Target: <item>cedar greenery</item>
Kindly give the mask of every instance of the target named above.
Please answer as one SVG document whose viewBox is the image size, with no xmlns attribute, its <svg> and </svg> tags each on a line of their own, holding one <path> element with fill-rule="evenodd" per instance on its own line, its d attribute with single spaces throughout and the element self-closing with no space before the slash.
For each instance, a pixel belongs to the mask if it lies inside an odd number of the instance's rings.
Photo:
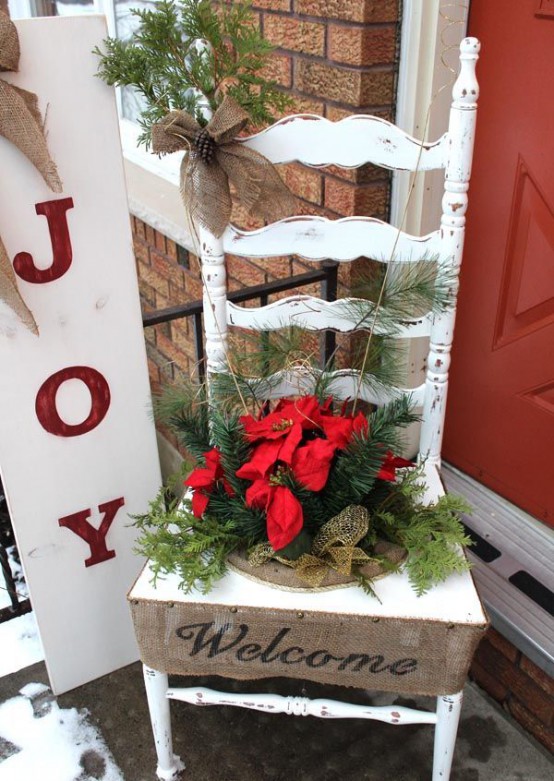
<svg viewBox="0 0 554 781">
<path fill-rule="evenodd" d="M 142 130 L 139 141 L 149 147 L 151 140 L 151 127 L 172 110 L 186 110 L 202 127 L 208 123 L 202 109 L 207 105 L 214 112 L 228 93 L 247 111 L 255 127 L 270 122 L 290 105 L 291 99 L 279 89 L 274 80 L 264 78 L 261 72 L 267 64 L 273 47 L 263 38 L 247 2 L 222 3 L 216 6 L 208 0 L 161 0 L 155 4 L 155 10 L 139 9 L 131 11 L 139 21 L 138 27 L 128 41 L 110 37 L 104 42 L 105 52 L 97 48 L 93 51 L 100 59 L 98 75 L 110 85 L 133 87 L 142 97 L 145 105 L 139 120 Z"/>
<path fill-rule="evenodd" d="M 178 501 L 163 488 L 150 504 L 148 513 L 134 516 L 134 525 L 140 530 L 140 537 L 134 552 L 151 559 L 154 582 L 165 574 L 176 573 L 180 578 L 179 587 L 188 593 L 194 588 L 198 588 L 206 594 L 225 573 L 227 556 L 239 545 L 240 539 L 234 532 L 232 522 L 216 520 L 212 518 L 196 519 L 190 510 L 186 500 Z"/>
</svg>

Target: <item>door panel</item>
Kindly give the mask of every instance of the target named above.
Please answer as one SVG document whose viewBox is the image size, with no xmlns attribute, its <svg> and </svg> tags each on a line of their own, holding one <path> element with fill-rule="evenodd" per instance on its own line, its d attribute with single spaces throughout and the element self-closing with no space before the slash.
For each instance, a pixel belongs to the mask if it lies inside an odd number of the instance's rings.
<svg viewBox="0 0 554 781">
<path fill-rule="evenodd" d="M 483 45 L 478 74 L 481 86 L 473 176 L 469 194 L 468 229 L 462 271 L 443 454 L 445 459 L 545 522 L 554 524 L 554 36 L 554 0 L 520 0 L 511 4 L 501 0 L 471 0 L 468 34 L 479 37 Z"/>
</svg>

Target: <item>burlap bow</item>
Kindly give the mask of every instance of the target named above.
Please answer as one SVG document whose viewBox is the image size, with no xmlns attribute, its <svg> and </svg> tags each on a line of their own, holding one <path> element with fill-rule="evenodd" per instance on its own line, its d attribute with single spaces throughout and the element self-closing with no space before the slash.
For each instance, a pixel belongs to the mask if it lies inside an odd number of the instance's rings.
<svg viewBox="0 0 554 781">
<path fill-rule="evenodd" d="M 260 566 L 272 559 L 294 569 L 297 577 L 311 587 L 318 587 L 323 581 L 329 567 L 342 575 L 351 575 L 353 564 L 364 564 L 372 559 L 357 545 L 367 534 L 369 527 L 369 514 L 365 507 L 351 505 L 323 525 L 313 541 L 311 553 L 302 555 L 295 561 L 278 556 L 269 544 L 260 544 L 249 550 L 248 561 L 253 567 Z"/>
<path fill-rule="evenodd" d="M 152 144 L 154 152 L 163 154 L 184 150 L 188 151 L 181 164 L 181 192 L 185 205 L 194 224 L 199 223 L 216 236 L 220 237 L 231 219 L 232 201 L 230 183 L 234 186 L 237 200 L 248 210 L 270 222 L 292 214 L 294 210 L 295 199 L 284 184 L 272 163 L 260 154 L 237 141 L 236 137 L 246 126 L 249 118 L 245 111 L 230 96 L 226 96 L 206 127 L 202 128 L 191 115 L 184 111 L 173 111 L 152 127 Z"/>
<path fill-rule="evenodd" d="M 0 78 L 0 134 L 17 147 L 38 170 L 51 190 L 61 193 L 62 185 L 56 167 L 48 152 L 42 119 L 38 106 L 38 99 L 35 94 L 14 86 Z M 0 299 L 9 305 L 27 327 L 38 334 L 37 326 L 32 314 L 20 296 L 16 283 L 16 278 L 5 248 L 0 239 Z M 0 12 L 0 71 L 17 71 L 20 57 L 19 39 L 15 26 L 4 12 Z"/>
</svg>

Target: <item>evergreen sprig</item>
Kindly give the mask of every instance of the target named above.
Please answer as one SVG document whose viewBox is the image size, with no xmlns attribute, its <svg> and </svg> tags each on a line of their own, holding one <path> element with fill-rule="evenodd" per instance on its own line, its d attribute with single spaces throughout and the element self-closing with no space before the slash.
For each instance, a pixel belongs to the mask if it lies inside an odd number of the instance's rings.
<svg viewBox="0 0 554 781">
<path fill-rule="evenodd" d="M 102 52 L 97 46 L 94 52 L 100 59 L 98 75 L 110 85 L 133 87 L 143 99 L 144 104 L 139 121 L 142 131 L 138 142 L 150 147 L 151 127 L 172 110 L 186 110 L 203 126 L 208 123 L 203 111 L 206 105 L 214 112 L 226 94 L 231 95 L 248 113 L 254 126 L 273 121 L 275 113 L 282 113 L 291 103 L 289 96 L 279 90 L 276 82 L 263 76 L 263 68 L 267 65 L 273 48 L 262 36 L 247 2 L 222 3 L 216 7 L 208 0 L 159 0 L 153 9 L 136 9 L 131 12 L 138 19 L 138 26 L 128 41 L 107 37 Z"/>
<path fill-rule="evenodd" d="M 425 491 L 424 470 L 421 465 L 417 470 L 406 470 L 393 485 L 387 487 L 387 493 L 380 502 L 373 504 L 372 520 L 376 534 L 403 547 L 409 552 L 405 566 L 414 589 L 418 595 L 425 593 L 431 586 L 446 579 L 450 574 L 467 570 L 470 565 L 460 549 L 472 545 L 472 541 L 466 534 L 460 519 L 461 514 L 471 511 L 464 498 L 450 494 L 443 495 L 434 502 L 426 503 L 422 497 Z"/>
<path fill-rule="evenodd" d="M 158 420 L 167 425 L 173 430 L 180 441 L 196 459 L 201 459 L 204 453 L 211 448 L 210 440 L 209 411 L 205 385 L 183 380 L 179 386 L 168 386 L 154 401 L 154 412 Z"/>
<path fill-rule="evenodd" d="M 178 574 L 180 581 L 179 587 L 187 593 L 197 587 L 206 594 L 227 571 L 226 560 L 229 554 L 241 544 L 241 537 L 236 534 L 232 521 L 205 517 L 199 521 L 192 513 L 188 501 L 173 499 L 163 488 L 150 504 L 148 513 L 134 516 L 134 523 L 140 533 L 135 552 L 150 559 L 155 584 L 157 578 L 172 573 Z"/>
</svg>

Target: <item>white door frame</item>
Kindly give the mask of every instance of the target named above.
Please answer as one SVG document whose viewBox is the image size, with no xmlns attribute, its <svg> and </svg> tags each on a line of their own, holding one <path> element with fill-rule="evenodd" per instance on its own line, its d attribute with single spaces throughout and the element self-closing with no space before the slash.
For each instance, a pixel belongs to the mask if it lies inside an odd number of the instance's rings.
<svg viewBox="0 0 554 781">
<path fill-rule="evenodd" d="M 451 88 L 456 76 L 449 68 L 458 69 L 458 44 L 466 35 L 469 0 L 404 0 L 403 9 L 396 117 L 396 124 L 417 138 L 434 140 L 442 135 L 447 127 L 451 98 Z M 394 174 L 391 201 L 391 222 L 412 234 L 423 234 L 435 228 L 440 218 L 443 172 L 417 173 L 413 194 L 409 197 L 413 174 L 399 172 Z M 436 174 L 440 180 L 440 186 L 433 186 Z M 431 188 L 431 196 L 423 197 L 427 188 Z"/>
</svg>

